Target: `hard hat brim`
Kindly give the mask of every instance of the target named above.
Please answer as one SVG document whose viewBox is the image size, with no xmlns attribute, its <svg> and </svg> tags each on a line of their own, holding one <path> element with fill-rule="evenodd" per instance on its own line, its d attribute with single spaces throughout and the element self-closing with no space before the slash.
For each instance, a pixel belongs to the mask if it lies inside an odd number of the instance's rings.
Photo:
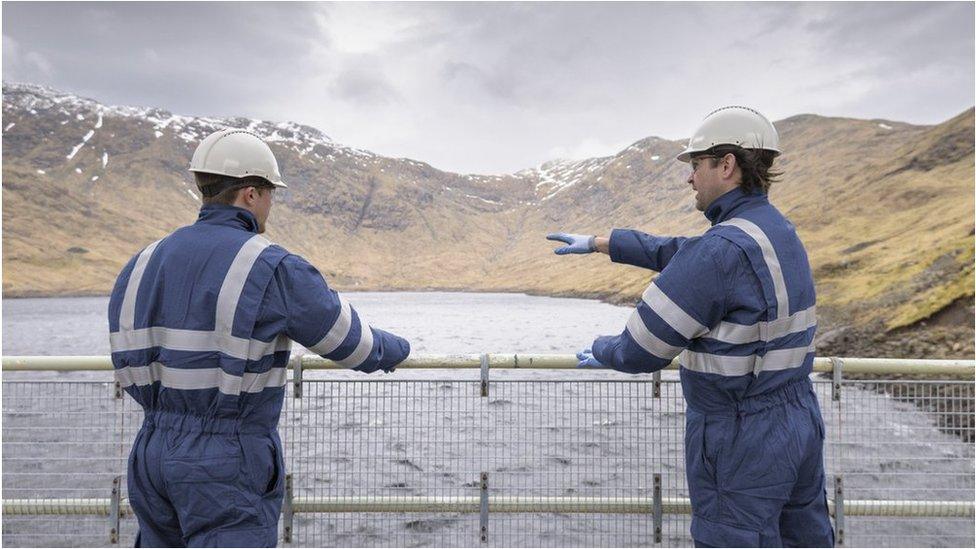
<svg viewBox="0 0 976 549">
<path fill-rule="evenodd" d="M 714 145 L 706 149 L 687 149 L 675 157 L 676 160 L 686 163 L 690 163 L 693 156 L 698 153 L 704 153 L 713 148 L 724 145 L 732 145 L 744 149 L 754 149 L 750 147 L 742 147 L 736 144 L 725 144 L 723 143 Z M 778 149 L 768 148 L 759 148 L 759 150 L 765 150 L 774 153 L 774 156 L 778 156 L 782 153 Z"/>
<path fill-rule="evenodd" d="M 245 177 L 260 177 L 276 188 L 288 188 L 287 184 L 280 180 L 276 181 L 270 179 L 264 176 L 254 174 L 241 176 L 240 177 L 223 173 L 219 171 L 196 168 L 191 167 L 187 170 L 193 173 L 205 173 L 224 176 L 237 179 L 241 179 Z"/>
</svg>

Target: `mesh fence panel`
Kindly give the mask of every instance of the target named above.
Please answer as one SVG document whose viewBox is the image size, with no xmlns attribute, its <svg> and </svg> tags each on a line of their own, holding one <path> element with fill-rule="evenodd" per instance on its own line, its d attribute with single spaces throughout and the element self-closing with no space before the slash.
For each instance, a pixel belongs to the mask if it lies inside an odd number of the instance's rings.
<svg viewBox="0 0 976 549">
<path fill-rule="evenodd" d="M 485 466 L 489 472 L 491 496 L 540 496 L 550 498 L 565 498 L 571 503 L 597 498 L 625 500 L 639 498 L 649 502 L 652 498 L 654 473 L 661 474 L 665 482 L 677 487 L 675 476 L 683 475 L 681 444 L 670 442 L 683 425 L 680 397 L 672 394 L 659 399 L 652 398 L 652 386 L 645 381 L 604 381 L 591 379 L 566 381 L 502 381 L 492 383 L 489 399 L 488 452 Z M 501 546 L 644 546 L 654 544 L 653 521 L 649 514 L 595 513 L 573 514 L 563 513 L 541 514 L 492 514 L 490 522 L 490 543 Z M 670 533 L 679 536 L 684 526 L 677 523 Z"/>
<path fill-rule="evenodd" d="M 648 376 L 615 378 L 569 371 L 563 379 L 492 379 L 485 397 L 476 371 L 420 373 L 425 379 L 358 379 L 330 373 L 302 383 L 302 398 L 293 398 L 289 384 L 281 428 L 296 509 L 290 546 L 689 546 L 689 514 L 664 512 L 658 537 L 650 509 L 657 474 L 663 501 L 687 497 L 683 455 L 684 403 L 679 382 L 667 372 L 658 384 Z M 835 498 L 835 476 L 843 477 L 845 546 L 973 546 L 973 517 L 856 516 L 856 501 L 896 500 L 919 506 L 931 501 L 974 501 L 973 382 L 888 380 L 844 381 L 837 401 L 829 378 L 813 378 L 828 429 L 825 459 L 828 475 L 828 498 Z M 42 498 L 109 498 L 114 476 L 124 476 L 126 458 L 143 413 L 130 398 L 116 399 L 113 382 L 3 381 L 3 500 Z M 2 524 L 5 546 L 109 546 L 108 516 L 29 516 L 6 513 Z M 571 512 L 564 506 L 594 501 L 635 504 L 626 512 Z M 349 507 L 350 502 L 388 502 L 410 501 L 412 512 L 378 512 Z M 482 473 L 487 473 L 487 494 L 494 507 L 487 517 L 486 542 L 481 541 L 483 519 L 479 513 Z M 121 519 L 120 545 L 132 546 L 137 524 L 129 515 Z M 514 502 L 551 506 L 517 514 L 499 505 Z M 464 503 L 464 510 L 442 510 L 446 500 Z"/>
<path fill-rule="evenodd" d="M 4 500 L 44 498 L 110 498 L 113 479 L 124 471 L 125 457 L 122 448 L 122 399 L 115 399 L 115 385 L 111 382 L 46 381 L 42 382 L 3 382 L 2 483 Z M 6 514 L 2 526 L 4 546 L 52 546 L 105 545 L 109 541 L 107 516 L 20 516 Z"/>
<path fill-rule="evenodd" d="M 334 381 L 314 380 L 305 382 L 301 399 L 291 399 L 283 433 L 294 489 L 294 497 L 300 500 L 332 501 L 365 496 L 376 498 L 407 497 L 429 499 L 431 504 L 443 497 L 480 496 L 480 440 L 486 423 L 485 404 L 480 398 L 480 382 L 445 379 L 441 380 L 372 381 L 350 380 Z M 385 513 L 337 512 L 297 515 L 293 543 L 308 546 L 470 546 L 478 528 L 478 515 L 454 513 Z"/>
<path fill-rule="evenodd" d="M 829 384 L 821 384 L 820 398 L 828 423 L 829 437 L 826 463 L 829 474 L 828 497 L 834 497 L 836 476 L 842 476 L 844 500 L 895 500 L 911 502 L 942 501 L 972 501 L 974 492 L 973 410 L 974 394 L 972 382 L 920 381 L 886 381 L 844 381 L 839 400 L 832 400 Z M 846 516 L 844 522 L 844 543 L 853 546 L 909 547 L 916 546 L 974 546 L 973 517 L 954 517 Z"/>
</svg>

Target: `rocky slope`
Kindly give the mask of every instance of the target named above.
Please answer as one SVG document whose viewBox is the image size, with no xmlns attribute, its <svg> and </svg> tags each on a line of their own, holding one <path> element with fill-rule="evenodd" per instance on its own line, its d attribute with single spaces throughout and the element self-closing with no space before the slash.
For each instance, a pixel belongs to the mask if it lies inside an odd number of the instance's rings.
<svg viewBox="0 0 976 549">
<path fill-rule="evenodd" d="M 683 143 L 649 137 L 610 157 L 550 163 L 503 177 L 447 173 L 417 160 L 384 157 L 338 144 L 317 129 L 290 122 L 182 117 L 156 109 L 109 106 L 50 89 L 24 84 L 3 84 L 3 296 L 106 294 L 123 262 L 145 244 L 194 219 L 200 203 L 186 166 L 197 142 L 212 131 L 229 126 L 250 128 L 271 143 L 290 189 L 277 195 L 268 236 L 291 250 L 310 258 L 339 289 L 469 289 L 594 296 L 625 303 L 638 297 L 653 273 L 610 264 L 605 256 L 555 257 L 543 235 L 554 230 L 606 233 L 612 226 L 633 227 L 659 234 L 697 234 L 707 227 L 685 183 L 686 167 L 672 159 Z M 937 126 L 918 126 L 882 120 L 860 120 L 801 115 L 776 122 L 785 152 L 780 163 L 786 174 L 771 190 L 772 201 L 794 221 L 808 248 L 818 284 L 823 348 L 845 349 L 869 335 L 927 341 L 938 329 L 920 324 L 950 307 L 973 307 L 974 113 L 971 109 Z M 940 327 L 933 345 L 953 356 L 973 356 L 973 315 Z"/>
</svg>

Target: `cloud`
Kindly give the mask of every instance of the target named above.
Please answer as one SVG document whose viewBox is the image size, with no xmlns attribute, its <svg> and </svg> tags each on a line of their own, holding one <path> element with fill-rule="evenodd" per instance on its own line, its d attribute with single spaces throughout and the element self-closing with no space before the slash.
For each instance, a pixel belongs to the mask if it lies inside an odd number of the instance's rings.
<svg viewBox="0 0 976 549">
<path fill-rule="evenodd" d="M 367 54 L 385 51 L 401 43 L 411 41 L 423 36 L 425 27 L 424 21 L 417 12 L 408 7 L 389 4 L 382 7 L 363 3 L 340 3 L 338 4 L 322 4 L 320 9 L 315 12 L 314 19 L 327 38 L 330 45 L 337 52 L 352 54 Z"/>
<path fill-rule="evenodd" d="M 384 105 L 398 101 L 400 97 L 395 88 L 380 71 L 368 68 L 351 68 L 343 71 L 335 77 L 330 89 L 338 98 L 365 106 L 376 105 Z"/>
<path fill-rule="evenodd" d="M 45 79 L 50 77 L 53 71 L 51 63 L 44 55 L 35 51 L 25 51 L 16 40 L 4 34 L 2 37 L 4 77 L 8 74 L 14 78 L 32 81 Z"/>
<path fill-rule="evenodd" d="M 340 142 L 386 155 L 420 159 L 441 168 L 470 173 L 510 173 L 558 157 L 611 154 L 630 143 L 652 135 L 673 139 L 686 138 L 706 113 L 720 106 L 741 102 L 756 107 L 774 120 L 800 113 L 891 119 L 935 124 L 973 105 L 973 5 L 969 3 L 168 3 L 114 3 L 12 3 L 4 5 L 4 77 L 46 84 L 111 103 L 156 106 L 182 114 L 291 120 L 316 126 Z"/>
</svg>

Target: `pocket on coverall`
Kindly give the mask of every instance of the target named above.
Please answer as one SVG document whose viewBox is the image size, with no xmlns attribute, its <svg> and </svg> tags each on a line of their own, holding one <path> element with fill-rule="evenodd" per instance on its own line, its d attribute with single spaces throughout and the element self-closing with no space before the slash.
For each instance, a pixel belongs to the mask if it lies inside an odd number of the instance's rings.
<svg viewBox="0 0 976 549">
<path fill-rule="evenodd" d="M 707 518 L 717 518 L 718 512 L 717 472 L 713 449 L 707 447 L 707 442 L 713 442 L 710 437 L 706 437 L 706 417 L 702 414 L 689 408 L 686 413 L 685 452 L 686 473 L 693 514 Z"/>
<path fill-rule="evenodd" d="M 242 474 L 240 446 L 233 436 L 200 434 L 211 439 L 199 444 L 190 443 L 188 447 L 206 448 L 206 452 L 179 453 L 165 460 L 162 465 L 162 471 L 168 486 L 168 493 L 178 516 L 184 537 L 189 538 L 206 531 L 221 528 L 236 528 L 262 525 L 262 521 L 247 492 L 250 491 Z"/>
</svg>

